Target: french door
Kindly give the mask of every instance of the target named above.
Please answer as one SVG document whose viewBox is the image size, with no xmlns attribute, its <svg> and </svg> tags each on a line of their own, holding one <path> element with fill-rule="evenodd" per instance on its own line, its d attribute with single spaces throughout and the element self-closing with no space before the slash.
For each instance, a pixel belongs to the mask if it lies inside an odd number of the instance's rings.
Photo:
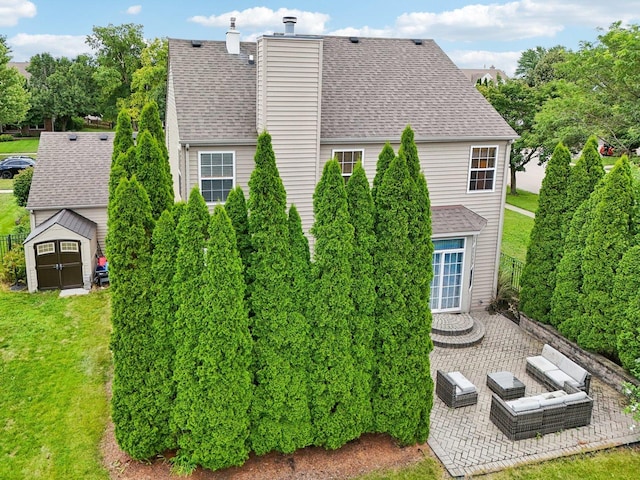
<svg viewBox="0 0 640 480">
<path fill-rule="evenodd" d="M 433 312 L 437 312 L 456 311 L 460 309 L 461 303 L 464 263 L 465 238 L 457 239 L 437 240 L 433 241 L 434 245 L 434 251 L 432 264 L 434 274 L 431 285 L 430 307 Z"/>
</svg>

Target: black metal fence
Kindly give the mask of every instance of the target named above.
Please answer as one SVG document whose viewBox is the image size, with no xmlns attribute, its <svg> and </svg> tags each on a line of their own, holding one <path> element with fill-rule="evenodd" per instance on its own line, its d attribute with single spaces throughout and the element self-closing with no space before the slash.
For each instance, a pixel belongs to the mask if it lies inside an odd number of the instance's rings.
<svg viewBox="0 0 640 480">
<path fill-rule="evenodd" d="M 520 287 L 520 280 L 524 264 L 524 263 L 517 259 L 501 252 L 500 259 L 500 270 L 502 275 L 509 279 L 511 285 L 515 290 L 519 291 Z"/>
<path fill-rule="evenodd" d="M 22 234 L 18 235 L 0 235 L 0 259 L 9 251 L 15 246 L 23 243 L 27 236 L 27 234 Z"/>
</svg>

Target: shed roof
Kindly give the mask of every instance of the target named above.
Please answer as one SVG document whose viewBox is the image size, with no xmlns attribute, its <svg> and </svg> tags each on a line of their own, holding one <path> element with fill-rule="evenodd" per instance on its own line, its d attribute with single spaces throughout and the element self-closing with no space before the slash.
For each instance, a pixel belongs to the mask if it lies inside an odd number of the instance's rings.
<svg viewBox="0 0 640 480">
<path fill-rule="evenodd" d="M 23 243 L 27 243 L 54 225 L 59 225 L 73 232 L 86 238 L 91 239 L 95 237 L 97 228 L 97 224 L 83 216 L 71 210 L 65 209 L 64 208 L 32 230 Z"/>
<path fill-rule="evenodd" d="M 407 39 L 383 38 L 359 38 L 356 44 L 347 37 L 326 36 L 320 38 L 323 44 L 321 116 L 321 139 L 368 139 L 397 140 L 408 123 L 414 129 L 416 140 L 474 138 L 516 138 L 516 134 L 504 120 L 467 79 L 433 40 L 414 41 Z M 212 139 L 252 139 L 256 138 L 256 65 L 249 62 L 248 55 L 256 55 L 256 43 L 242 42 L 240 55 L 227 54 L 224 41 L 201 41 L 196 49 L 189 40 L 169 39 L 170 68 L 173 81 L 180 135 L 183 141 L 204 141 Z"/>
<path fill-rule="evenodd" d="M 108 203 L 108 188 L 114 133 L 86 132 L 73 133 L 63 132 L 42 132 L 27 207 L 34 210 L 43 209 L 56 209 L 90 207 L 106 207 Z M 70 141 L 70 135 L 74 135 L 76 139 Z M 100 139 L 106 137 L 105 141 Z"/>
<path fill-rule="evenodd" d="M 449 205 L 445 206 L 431 206 L 432 222 L 432 236 L 467 235 L 477 234 L 484 228 L 487 223 L 486 219 L 462 205 Z"/>
</svg>

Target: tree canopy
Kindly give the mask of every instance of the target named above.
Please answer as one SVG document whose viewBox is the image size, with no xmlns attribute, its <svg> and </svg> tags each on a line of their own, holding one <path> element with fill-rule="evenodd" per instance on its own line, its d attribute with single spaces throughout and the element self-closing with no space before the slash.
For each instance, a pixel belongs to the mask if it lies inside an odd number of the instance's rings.
<svg viewBox="0 0 640 480">
<path fill-rule="evenodd" d="M 10 50 L 7 45 L 5 36 L 0 35 L 0 84 L 1 88 L 0 101 L 0 125 L 5 124 L 18 124 L 25 119 L 30 106 L 29 100 L 30 96 L 25 87 L 25 79 L 16 68 L 7 66 L 10 59 Z"/>
</svg>

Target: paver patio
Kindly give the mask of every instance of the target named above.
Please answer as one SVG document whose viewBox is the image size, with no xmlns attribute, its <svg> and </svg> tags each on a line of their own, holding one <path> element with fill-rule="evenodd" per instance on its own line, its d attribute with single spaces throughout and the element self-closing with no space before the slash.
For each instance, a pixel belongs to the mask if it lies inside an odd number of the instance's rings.
<svg viewBox="0 0 640 480">
<path fill-rule="evenodd" d="M 638 441 L 640 436 L 631 430 L 633 422 L 631 417 L 622 413 L 625 397 L 594 376 L 591 383 L 590 395 L 594 400 L 594 405 L 591 425 L 545 435 L 540 437 L 516 441 L 509 440 L 489 419 L 492 392 L 486 385 L 486 373 L 504 370 L 510 371 L 526 385 L 526 396 L 546 392 L 546 388 L 525 373 L 526 357 L 540 354 L 543 343 L 521 330 L 519 326 L 500 315 L 491 315 L 485 312 L 473 312 L 473 317 L 484 323 L 486 330 L 485 338 L 481 344 L 463 349 L 450 349 L 435 347 L 431 357 L 432 378 L 436 378 L 436 370 L 451 371 L 460 371 L 475 384 L 478 390 L 478 402 L 474 405 L 450 410 L 434 393 L 434 404 L 431 416 L 431 428 L 428 443 L 453 477 L 461 477 L 488 472 L 523 463 L 544 460 L 591 450 L 627 444 Z"/>
</svg>

